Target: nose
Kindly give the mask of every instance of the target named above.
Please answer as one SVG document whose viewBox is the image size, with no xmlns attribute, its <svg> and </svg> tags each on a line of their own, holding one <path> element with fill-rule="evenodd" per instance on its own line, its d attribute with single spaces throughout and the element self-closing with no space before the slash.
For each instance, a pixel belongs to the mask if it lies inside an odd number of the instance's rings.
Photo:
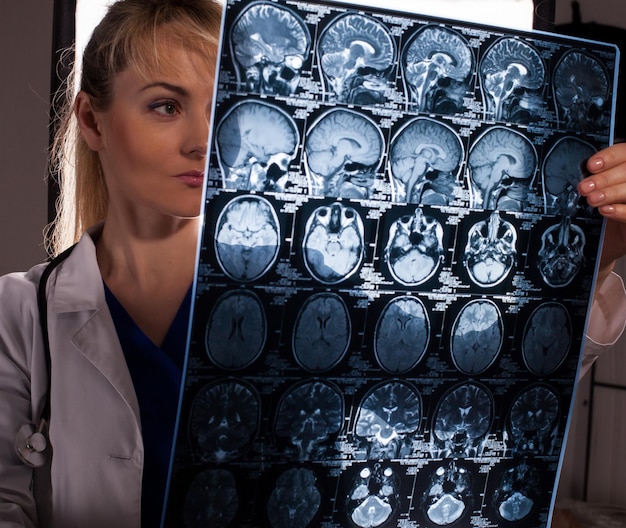
<svg viewBox="0 0 626 528">
<path fill-rule="evenodd" d="M 203 158 L 207 155 L 209 126 L 209 117 L 204 111 L 203 113 L 190 117 L 187 124 L 187 129 L 186 140 L 183 147 L 185 155 L 197 158 Z"/>
</svg>

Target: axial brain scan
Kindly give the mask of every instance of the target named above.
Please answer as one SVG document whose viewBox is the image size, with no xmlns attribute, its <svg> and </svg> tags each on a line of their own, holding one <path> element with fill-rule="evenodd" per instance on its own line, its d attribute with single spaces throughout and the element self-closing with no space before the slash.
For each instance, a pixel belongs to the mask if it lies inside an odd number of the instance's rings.
<svg viewBox="0 0 626 528">
<path fill-rule="evenodd" d="M 460 520 L 466 513 L 473 499 L 472 490 L 472 477 L 467 468 L 454 461 L 437 466 L 430 476 L 427 490 L 422 501 L 427 519 L 438 526 L 448 526 Z"/>
<path fill-rule="evenodd" d="M 321 495 L 317 486 L 315 474 L 311 470 L 303 468 L 294 468 L 286 471 L 279 476 L 269 498 L 267 505 L 267 515 L 272 528 L 306 528 L 310 526 L 320 506 L 321 500 Z"/>
<path fill-rule="evenodd" d="M 391 519 L 398 509 L 400 498 L 400 480 L 392 468 L 383 464 L 376 463 L 362 468 L 358 475 L 354 477 L 352 483 L 348 497 L 346 511 L 352 524 L 359 528 L 370 528 L 383 526 Z"/>
<path fill-rule="evenodd" d="M 541 237 L 542 246 L 538 253 L 537 264 L 542 277 L 547 285 L 556 288 L 565 287 L 572 282 L 584 264 L 584 251 L 586 239 L 584 232 L 580 227 L 572 223 L 570 217 L 564 216 L 559 223 L 546 229 Z"/>
<path fill-rule="evenodd" d="M 546 302 L 536 308 L 525 325 L 522 346 L 522 352 L 525 363 L 530 371 L 539 375 L 545 375 L 553 373 L 561 364 L 569 352 L 571 341 L 572 326 L 568 312 L 562 304 L 554 302 Z"/>
<path fill-rule="evenodd" d="M 237 491 L 235 479 L 231 472 L 221 469 L 213 469 L 204 471 L 195 476 L 190 486 L 185 499 L 183 517 L 186 528 L 203 528 L 209 525 L 214 528 L 227 528 L 235 517 L 239 506 L 239 497 Z"/>
</svg>

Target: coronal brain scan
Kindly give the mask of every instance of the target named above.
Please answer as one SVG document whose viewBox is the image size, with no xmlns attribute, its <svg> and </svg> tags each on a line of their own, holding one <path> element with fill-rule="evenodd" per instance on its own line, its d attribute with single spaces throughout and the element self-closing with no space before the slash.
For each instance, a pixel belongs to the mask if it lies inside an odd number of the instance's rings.
<svg viewBox="0 0 626 528">
<path fill-rule="evenodd" d="M 485 299 L 472 300 L 461 309 L 453 325 L 450 346 L 452 358 L 455 365 L 461 372 L 470 375 L 478 374 L 485 371 L 494 361 L 501 349 L 504 336 L 504 331 L 502 318 L 497 306 L 493 301 Z"/>
<path fill-rule="evenodd" d="M 552 147 L 544 162 L 542 178 L 545 195 L 546 213 L 573 216 L 584 212 L 585 205 L 580 195 L 577 191 L 577 185 L 587 175 L 585 167 L 586 160 L 595 153 L 596 149 L 588 142 L 570 136 L 562 138 Z"/>
<path fill-rule="evenodd" d="M 311 195 L 351 198 L 370 198 L 375 190 L 376 175 L 381 162 L 384 146 L 383 134 L 371 119 L 357 112 L 347 109 L 335 108 L 325 113 L 313 123 L 307 133 L 304 146 L 305 152 L 305 164 Z"/>
<path fill-rule="evenodd" d="M 358 270 L 364 255 L 364 229 L 363 220 L 355 209 L 336 201 L 330 205 L 318 207 L 311 215 L 307 221 L 304 234 L 303 249 L 305 265 L 313 277 L 323 284 L 333 284 L 346 280 Z"/>
<path fill-rule="evenodd" d="M 209 358 L 219 366 L 227 370 L 244 368 L 257 359 L 263 349 L 267 333 L 267 325 L 265 311 L 257 295 L 247 290 L 238 290 L 225 293 L 219 298 L 210 315 L 206 330 L 206 347 Z"/>
<path fill-rule="evenodd" d="M 389 230 L 389 236 L 384 255 L 387 266 L 393 278 L 403 285 L 412 286 L 418 285 L 430 279 L 436 272 L 443 259 L 443 227 L 437 219 L 424 213 L 418 206 L 411 215 L 407 214 L 400 217 L 392 224 Z"/>
<path fill-rule="evenodd" d="M 447 458 L 451 457 L 468 458 L 479 456 L 482 451 L 484 441 L 491 428 L 494 415 L 494 408 L 493 397 L 485 388 L 473 383 L 464 383 L 449 390 L 439 402 L 433 417 L 433 455 L 437 458 Z"/>
<path fill-rule="evenodd" d="M 311 470 L 303 468 L 294 468 L 286 471 L 279 476 L 269 498 L 267 505 L 267 515 L 271 528 L 306 528 L 310 526 L 318 511 L 321 501 L 321 494 L 318 488 L 315 475 Z"/>
<path fill-rule="evenodd" d="M 436 205 L 447 205 L 454 196 L 459 186 L 459 175 L 464 154 L 464 149 L 458 134 L 447 125 L 430 118 L 418 117 L 406 124 L 392 140 L 389 156 L 392 188 L 394 192 L 394 201 L 401 202 Z"/>
<path fill-rule="evenodd" d="M 463 108 L 464 99 L 469 91 L 469 81 L 474 68 L 474 57 L 466 39 L 457 32 L 443 26 L 428 25 L 415 34 L 404 49 L 402 63 L 404 80 L 407 87 L 409 107 L 424 113 L 453 114 L 460 112 Z"/>
<path fill-rule="evenodd" d="M 406 373 L 416 366 L 422 359 L 426 353 L 430 338 L 430 323 L 428 314 L 422 302 L 414 296 L 406 295 L 389 301 L 378 318 L 376 326 L 374 342 L 374 351 L 378 362 L 385 371 L 397 374 Z"/>
<path fill-rule="evenodd" d="M 331 100 L 335 102 L 364 105 L 380 104 L 386 102 L 386 93 L 396 59 L 396 51 L 395 42 L 387 28 L 378 19 L 358 13 L 350 12 L 335 19 L 324 29 L 319 38 L 317 51 L 326 92 Z"/>
<path fill-rule="evenodd" d="M 258 394 L 248 385 L 235 380 L 226 380 L 210 384 L 202 388 L 194 398 L 191 410 L 189 429 L 189 436 L 197 452 L 203 460 L 221 463 L 236 460 L 243 456 L 252 444 L 260 422 L 260 404 Z"/>
<path fill-rule="evenodd" d="M 328 370 L 337 364 L 346 354 L 350 342 L 351 326 L 350 315 L 345 303 L 339 295 L 331 292 L 316 293 L 308 298 L 299 310 L 296 322 L 293 329 L 293 352 L 299 364 L 304 368 L 313 372 L 320 372 Z"/>
<path fill-rule="evenodd" d="M 347 500 L 346 512 L 353 525 L 360 528 L 369 528 L 383 526 L 392 518 L 397 511 L 400 499 L 400 480 L 392 467 L 379 463 L 363 467 L 352 480 Z"/>
<path fill-rule="evenodd" d="M 610 87 L 608 75 L 604 65 L 594 56 L 580 49 L 570 49 L 563 55 L 555 69 L 553 77 L 553 89 L 561 119 L 565 127 L 585 131 L 594 131 L 606 126 L 607 118 L 606 107 L 609 101 Z"/>
<path fill-rule="evenodd" d="M 344 408 L 344 402 L 343 397 L 336 386 L 324 381 L 316 380 L 305 382 L 289 389 L 282 397 L 276 413 L 275 430 L 276 436 L 286 441 L 289 446 L 287 450 L 298 460 L 311 460 L 323 455 L 329 448 L 328 443 L 330 438 L 338 433 L 343 424 Z"/>
<path fill-rule="evenodd" d="M 562 304 L 554 302 L 545 302 L 535 309 L 526 323 L 524 330 L 522 348 L 524 361 L 529 370 L 538 375 L 545 375 L 550 374 L 558 368 L 566 357 L 570 349 L 572 334 L 572 327 L 569 314 Z"/>
<path fill-rule="evenodd" d="M 470 149 L 468 161 L 469 175 L 469 181 L 471 189 L 471 207 L 494 210 L 521 211 L 525 208 L 527 196 L 537 168 L 538 160 L 536 150 L 526 137 L 513 129 L 498 126 L 489 129 L 474 143 Z"/>
<path fill-rule="evenodd" d="M 427 489 L 424 495 L 423 502 L 424 512 L 428 520 L 438 526 L 447 526 L 456 523 L 466 514 L 473 500 L 472 487 L 472 476 L 466 467 L 455 461 L 450 461 L 437 466 L 430 476 Z"/>
<path fill-rule="evenodd" d="M 242 90 L 260 94 L 288 95 L 295 93 L 298 86 L 303 65 L 308 59 L 311 43 L 311 38 L 308 30 L 302 19 L 289 8 L 267 1 L 259 1 L 251 4 L 243 10 L 230 31 L 230 43 L 235 61 L 237 76 Z"/>
<path fill-rule="evenodd" d="M 585 258 L 584 253 L 586 238 L 583 230 L 571 221 L 570 217 L 564 216 L 559 223 L 546 229 L 541 236 L 541 246 L 537 258 L 537 264 L 542 277 L 547 285 L 556 288 L 564 287 L 570 284 L 583 266 Z"/>
<path fill-rule="evenodd" d="M 231 472 L 221 469 L 204 470 L 194 477 L 186 496 L 184 506 L 184 522 L 186 528 L 203 528 L 209 525 L 216 528 L 224 528 L 228 527 L 236 515 L 239 505 L 239 499 L 235 479 Z"/>
<path fill-rule="evenodd" d="M 366 444 L 367 458 L 371 460 L 406 458 L 411 454 L 410 449 L 412 439 L 416 434 L 421 424 L 422 412 L 422 405 L 420 395 L 416 388 L 402 381 L 390 381 L 377 385 L 363 399 L 358 409 L 354 434 Z"/>
<path fill-rule="evenodd" d="M 544 64 L 538 51 L 531 45 L 517 38 L 510 38 L 506 37 L 497 41 L 487 50 L 480 62 L 480 78 L 486 101 L 486 109 L 488 116 L 498 121 L 505 121 L 521 123 L 526 123 L 533 114 L 537 114 L 543 103 L 543 95 L 540 90 L 545 84 L 546 73 Z"/>
<path fill-rule="evenodd" d="M 228 276 L 238 281 L 247 282 L 255 280 L 267 272 L 274 263 L 278 253 L 280 237 L 280 229 L 277 214 L 267 199 L 259 196 L 245 195 L 233 199 L 221 212 L 217 221 L 215 240 L 216 254 L 220 265 Z"/>
<path fill-rule="evenodd" d="M 559 416 L 560 408 L 558 396 L 547 386 L 537 384 L 526 389 L 517 396 L 511 405 L 508 422 L 509 427 L 505 439 L 514 455 L 520 456 L 539 455 L 548 455 L 554 452 L 557 432 L 557 420 Z"/>
<path fill-rule="evenodd" d="M 289 165 L 296 155 L 300 134 L 294 121 L 286 112 L 277 106 L 263 101 L 244 100 L 231 108 L 218 125 L 216 135 L 216 150 L 225 188 L 256 191 L 283 192 L 289 185 Z"/>
<path fill-rule="evenodd" d="M 211 103 L 195 275 L 191 291 L 191 312 L 164 521 L 167 527 L 370 528 L 548 528 L 571 415 L 605 220 L 577 191 L 589 157 L 614 141 L 619 46 L 540 31 L 501 27 L 414 12 L 409 2 L 358 4 L 359 0 L 224 0 Z M 508 15 L 515 0 L 498 0 Z M 444 1 L 432 6 L 455 15 Z"/>
</svg>

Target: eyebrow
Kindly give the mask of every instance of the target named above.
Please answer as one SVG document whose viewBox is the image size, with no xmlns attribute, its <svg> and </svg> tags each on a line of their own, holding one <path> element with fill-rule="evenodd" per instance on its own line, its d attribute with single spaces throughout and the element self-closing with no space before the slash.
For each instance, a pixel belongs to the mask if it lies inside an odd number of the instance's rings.
<svg viewBox="0 0 626 528">
<path fill-rule="evenodd" d="M 160 81 L 160 82 L 151 83 L 143 87 L 140 91 L 145 91 L 149 89 L 157 87 L 164 88 L 182 96 L 188 96 L 189 92 L 183 87 L 165 82 Z"/>
</svg>

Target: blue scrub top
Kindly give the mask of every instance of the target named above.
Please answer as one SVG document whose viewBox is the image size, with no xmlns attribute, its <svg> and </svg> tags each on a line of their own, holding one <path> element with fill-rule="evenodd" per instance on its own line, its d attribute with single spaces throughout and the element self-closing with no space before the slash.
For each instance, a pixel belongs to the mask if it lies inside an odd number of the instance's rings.
<svg viewBox="0 0 626 528">
<path fill-rule="evenodd" d="M 139 404 L 145 455 L 144 460 L 142 503 L 142 528 L 159 528 L 165 491 L 169 467 L 185 355 L 191 300 L 191 288 L 187 293 L 160 348 L 153 343 L 135 323 L 105 284 L 106 301 L 112 316 L 134 385 Z"/>
</svg>

